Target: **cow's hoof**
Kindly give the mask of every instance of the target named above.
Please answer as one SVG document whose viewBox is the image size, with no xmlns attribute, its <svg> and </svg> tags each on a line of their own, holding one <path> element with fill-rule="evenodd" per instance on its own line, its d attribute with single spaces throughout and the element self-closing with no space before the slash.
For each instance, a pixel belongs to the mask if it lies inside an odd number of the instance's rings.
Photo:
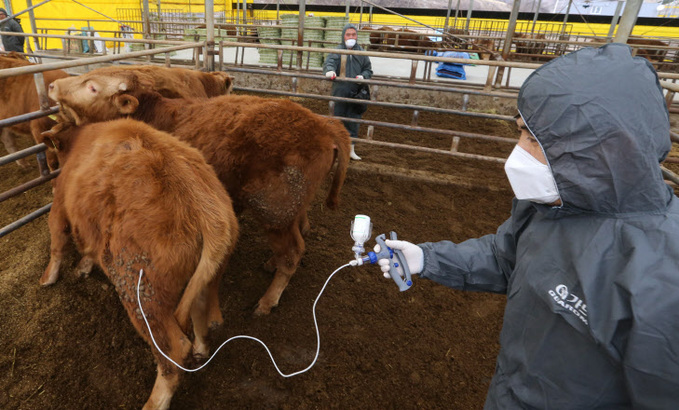
<svg viewBox="0 0 679 410">
<path fill-rule="evenodd" d="M 46 287 L 54 284 L 55 282 L 56 284 L 56 279 L 46 278 L 42 277 L 39 282 L 41 286 Z"/>
<path fill-rule="evenodd" d="M 222 327 L 223 323 L 223 319 L 220 323 L 220 321 L 210 321 L 208 326 L 211 331 L 214 331 Z"/>
<path fill-rule="evenodd" d="M 274 306 L 268 307 L 268 308 L 263 305 L 259 303 L 258 303 L 255 308 L 253 314 L 255 317 L 259 317 L 266 316 L 270 314 L 273 307 L 276 307 Z"/>
<path fill-rule="evenodd" d="M 209 358 L 209 351 L 205 351 L 207 352 L 194 352 L 192 356 L 193 361 L 192 365 L 199 366 L 205 363 Z"/>
</svg>

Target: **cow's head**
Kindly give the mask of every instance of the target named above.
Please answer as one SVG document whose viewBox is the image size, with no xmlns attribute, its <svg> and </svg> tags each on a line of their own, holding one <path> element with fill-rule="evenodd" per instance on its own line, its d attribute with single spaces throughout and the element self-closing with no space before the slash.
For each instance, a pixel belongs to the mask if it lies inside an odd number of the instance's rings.
<svg viewBox="0 0 679 410">
<path fill-rule="evenodd" d="M 120 118 L 133 113 L 137 110 L 139 104 L 138 97 L 139 93 L 152 91 L 154 82 L 148 75 L 130 71 L 105 74 L 94 71 L 80 76 L 61 79 L 52 82 L 49 87 L 49 97 L 60 104 L 61 110 L 64 115 L 79 125 L 95 122 L 104 121 Z"/>
<path fill-rule="evenodd" d="M 233 78 L 226 73 L 222 71 L 217 71 L 208 73 L 213 77 L 213 81 L 217 84 L 215 88 L 216 92 L 214 96 L 230 94 L 232 90 L 233 86 Z M 209 92 L 207 96 L 212 96 Z"/>
</svg>

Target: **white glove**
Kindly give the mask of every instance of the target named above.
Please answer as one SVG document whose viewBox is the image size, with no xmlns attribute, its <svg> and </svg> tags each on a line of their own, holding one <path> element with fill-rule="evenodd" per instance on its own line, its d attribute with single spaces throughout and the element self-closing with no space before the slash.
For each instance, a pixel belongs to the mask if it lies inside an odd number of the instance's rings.
<svg viewBox="0 0 679 410">
<path fill-rule="evenodd" d="M 357 74 L 356 79 L 363 80 L 364 78 L 365 77 L 361 75 L 358 75 Z"/>
<path fill-rule="evenodd" d="M 328 78 L 332 80 L 334 80 L 336 77 L 336 73 L 333 71 L 329 71 L 324 75 Z"/>
<path fill-rule="evenodd" d="M 424 261 L 424 257 L 422 249 L 418 246 L 406 241 L 386 239 L 385 243 L 389 248 L 401 250 L 408 266 L 412 275 L 422 273 Z M 385 277 L 386 278 L 390 278 L 390 260 L 385 258 L 377 260 Z M 375 245 L 374 250 L 377 254 L 381 249 L 380 245 Z M 399 273 L 404 276 L 402 269 L 398 266 Z"/>
</svg>

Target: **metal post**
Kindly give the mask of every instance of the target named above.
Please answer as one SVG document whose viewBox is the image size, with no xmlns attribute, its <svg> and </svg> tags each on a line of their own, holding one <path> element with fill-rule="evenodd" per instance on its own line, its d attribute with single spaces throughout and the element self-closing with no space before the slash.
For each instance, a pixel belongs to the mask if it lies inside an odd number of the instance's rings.
<svg viewBox="0 0 679 410">
<path fill-rule="evenodd" d="M 515 0 L 513 6 L 510 16 L 510 20 L 508 25 L 503 47 L 502 54 L 502 58 L 505 62 L 508 57 L 511 50 L 512 45 L 512 41 L 517 23 L 521 0 Z M 497 87 L 501 85 L 502 79 L 504 75 L 504 67 L 498 67 L 496 80 L 495 85 Z"/>
<path fill-rule="evenodd" d="M 358 27 L 360 28 L 362 23 L 363 13 L 363 3 L 362 1 L 360 7 L 359 22 Z"/>
<path fill-rule="evenodd" d="M 247 24 L 247 0 L 243 0 L 242 13 L 243 11 L 243 24 Z M 247 30 L 244 28 L 243 30 L 246 35 Z"/>
<path fill-rule="evenodd" d="M 373 16 L 373 7 L 374 6 L 370 5 L 369 10 L 369 23 L 372 24 Z"/>
<path fill-rule="evenodd" d="M 537 7 L 535 11 L 533 21 L 532 23 L 531 34 L 533 34 L 535 29 L 536 24 L 540 10 L 542 0 L 538 0 Z"/>
<path fill-rule="evenodd" d="M 278 22 L 280 19 L 280 0 L 277 0 L 276 13 L 276 24 L 278 24 Z"/>
<path fill-rule="evenodd" d="M 566 29 L 566 25 L 568 20 L 571 7 L 572 3 L 572 0 L 569 0 L 568 4 L 564 18 L 562 26 L 560 35 L 560 39 L 562 39 Z"/>
<path fill-rule="evenodd" d="M 345 17 L 349 18 L 350 6 L 350 0 L 346 0 L 345 13 Z"/>
<path fill-rule="evenodd" d="M 614 40 L 614 42 L 621 43 L 626 43 L 634 27 L 638 14 L 644 0 L 628 0 L 624 9 Z"/>
<path fill-rule="evenodd" d="M 469 33 L 469 29 L 470 21 L 472 13 L 473 8 L 474 0 L 470 0 L 469 4 L 469 8 L 467 11 L 466 21 L 465 30 L 465 34 L 467 34 Z"/>
<path fill-rule="evenodd" d="M 143 8 L 142 12 L 143 24 L 143 37 L 146 39 L 150 38 L 150 27 L 149 6 L 149 0 L 143 0 Z"/>
<path fill-rule="evenodd" d="M 458 0 L 455 12 L 454 20 L 454 24 L 453 25 L 455 29 L 457 25 L 457 21 L 459 13 L 460 1 L 462 0 Z"/>
<path fill-rule="evenodd" d="M 206 0 L 205 3 L 206 34 L 206 51 L 205 56 L 206 58 L 204 64 L 206 69 L 211 72 L 214 71 L 214 49 L 215 45 L 214 20 L 214 0 Z"/>
<path fill-rule="evenodd" d="M 613 17 L 611 23 L 607 36 L 609 39 L 612 38 L 620 18 L 620 16 L 624 2 L 623 0 L 619 0 L 617 3 L 616 9 Z"/>
<path fill-rule="evenodd" d="M 33 9 L 32 0 L 27 0 L 26 3 L 29 10 L 28 12 L 29 14 L 30 23 L 32 32 L 37 34 L 37 29 L 35 21 L 35 17 Z M 36 51 L 41 49 L 39 44 L 39 40 L 38 36 L 33 38 L 34 44 L 34 48 Z M 10 14 L 11 16 L 11 11 Z"/>
<path fill-rule="evenodd" d="M 299 0 L 299 16 L 298 33 L 298 37 L 297 46 L 304 46 L 304 24 L 306 11 L 305 4 L 305 0 Z M 297 53 L 297 70 L 301 72 L 302 65 L 302 61 L 303 53 L 300 49 Z"/>
<path fill-rule="evenodd" d="M 452 0 L 449 0 L 448 3 L 446 17 L 444 25 L 444 33 L 448 31 L 449 21 L 451 12 Z"/>
</svg>

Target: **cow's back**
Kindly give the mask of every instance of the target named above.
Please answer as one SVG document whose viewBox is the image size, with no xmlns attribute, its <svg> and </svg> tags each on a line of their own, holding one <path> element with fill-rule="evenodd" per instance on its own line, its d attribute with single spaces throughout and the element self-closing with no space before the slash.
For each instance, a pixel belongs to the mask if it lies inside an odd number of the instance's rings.
<svg viewBox="0 0 679 410">
<path fill-rule="evenodd" d="M 269 226 L 282 226 L 287 224 L 305 208 L 332 168 L 338 147 L 344 148 L 349 146 L 349 136 L 338 122 L 324 118 L 289 100 L 247 96 L 229 95 L 210 99 L 176 100 L 165 100 L 172 112 L 177 115 L 177 122 L 169 132 L 203 152 L 208 163 L 212 165 L 238 207 L 254 209 L 261 219 Z M 156 112 L 156 118 L 165 114 Z"/>
<path fill-rule="evenodd" d="M 227 234 L 231 229 L 224 221 L 235 221 L 230 200 L 199 152 L 174 138 L 151 127 L 133 120 L 118 120 L 110 122 L 92 124 L 81 128 L 75 138 L 73 147 L 57 181 L 57 192 L 61 192 L 65 208 L 77 240 L 98 251 L 99 262 L 105 267 L 117 261 L 106 261 L 106 254 L 114 258 L 125 253 L 125 260 L 145 258 L 152 262 L 155 271 L 186 279 L 196 268 L 202 244 L 201 225 L 210 224 L 217 231 Z"/>
</svg>

